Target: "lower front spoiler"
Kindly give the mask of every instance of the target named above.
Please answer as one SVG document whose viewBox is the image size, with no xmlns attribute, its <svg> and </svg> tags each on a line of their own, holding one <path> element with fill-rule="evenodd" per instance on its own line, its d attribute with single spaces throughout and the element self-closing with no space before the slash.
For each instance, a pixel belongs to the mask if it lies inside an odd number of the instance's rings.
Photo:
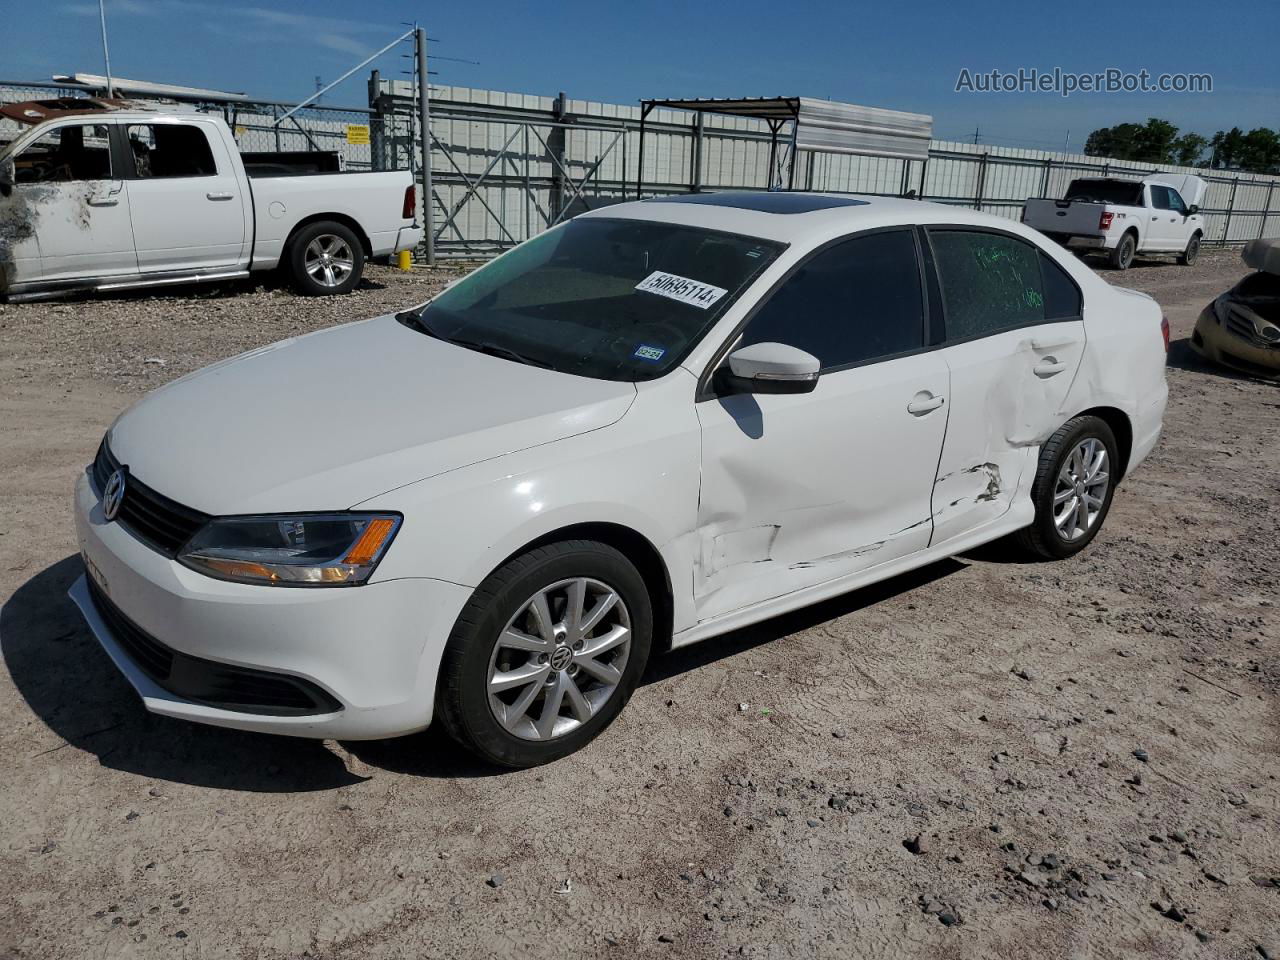
<svg viewBox="0 0 1280 960">
<path fill-rule="evenodd" d="M 81 575 L 67 592 L 80 611 L 92 633 L 117 668 L 138 694 L 147 710 L 156 714 L 199 723 L 249 731 L 311 738 L 372 739 L 411 733 L 428 726 L 429 717 L 423 719 L 419 705 L 408 703 L 363 710 L 343 706 L 333 712 L 298 716 L 249 713 L 207 705 L 182 698 L 163 688 L 135 663 L 114 634 L 94 602 L 86 575 Z"/>
</svg>

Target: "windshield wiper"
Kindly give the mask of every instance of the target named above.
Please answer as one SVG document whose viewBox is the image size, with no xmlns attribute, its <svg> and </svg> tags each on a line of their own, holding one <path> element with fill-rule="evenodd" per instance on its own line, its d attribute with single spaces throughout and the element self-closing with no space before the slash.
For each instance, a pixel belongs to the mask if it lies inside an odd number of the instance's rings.
<svg viewBox="0 0 1280 960">
<path fill-rule="evenodd" d="M 493 356 L 550 370 L 551 365 L 547 363 L 506 347 L 486 341 L 476 341 L 454 338 L 450 338 L 447 342 Z"/>
<path fill-rule="evenodd" d="M 507 347 L 485 341 L 477 341 L 447 336 L 432 328 L 425 320 L 423 315 L 425 311 L 415 310 L 407 310 L 396 314 L 396 319 L 404 325 L 414 328 L 427 335 L 445 342 L 500 358 L 550 370 L 552 365 Z"/>
</svg>

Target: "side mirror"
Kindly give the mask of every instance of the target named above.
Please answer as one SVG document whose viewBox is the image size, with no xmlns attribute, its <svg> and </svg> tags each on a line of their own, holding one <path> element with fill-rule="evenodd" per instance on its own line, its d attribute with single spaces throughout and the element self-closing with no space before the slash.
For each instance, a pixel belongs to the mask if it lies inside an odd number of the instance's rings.
<svg viewBox="0 0 1280 960">
<path fill-rule="evenodd" d="M 12 159 L 8 159 L 0 163 L 0 196 L 7 197 L 11 195 L 15 180 L 15 167 Z"/>
<path fill-rule="evenodd" d="M 774 342 L 763 342 L 740 348 L 729 355 L 727 365 L 717 373 L 718 386 L 728 393 L 783 394 L 799 394 L 814 391 L 819 378 L 820 364 L 816 357 L 798 348 Z"/>
<path fill-rule="evenodd" d="M 1200 207 L 1197 205 L 1193 204 L 1188 207 L 1187 216 L 1193 216 L 1199 213 Z"/>
</svg>

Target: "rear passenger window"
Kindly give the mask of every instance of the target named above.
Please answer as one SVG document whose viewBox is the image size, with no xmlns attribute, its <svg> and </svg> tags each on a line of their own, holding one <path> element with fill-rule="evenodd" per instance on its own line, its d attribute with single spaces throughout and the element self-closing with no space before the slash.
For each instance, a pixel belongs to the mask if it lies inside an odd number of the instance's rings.
<svg viewBox="0 0 1280 960">
<path fill-rule="evenodd" d="M 924 344 L 923 304 L 915 241 L 911 230 L 898 230 L 862 236 L 843 241 L 814 256 L 790 276 L 751 319 L 738 346 L 776 341 L 802 349 L 817 357 L 824 371 L 887 357 L 921 348 Z"/>
<path fill-rule="evenodd" d="M 1041 258 L 1046 320 L 1054 320 L 1076 318 L 1082 315 L 1082 302 L 1080 293 L 1074 282 L 1064 270 L 1046 254 L 1041 251 Z"/>
<path fill-rule="evenodd" d="M 949 340 L 968 339 L 1041 322 L 1047 319 L 1039 250 L 1028 243 L 1003 234 L 960 230 L 934 230 L 929 233 L 939 274 L 946 316 L 946 333 Z"/>
<path fill-rule="evenodd" d="M 213 176 L 218 172 L 207 136 L 201 127 L 193 124 L 167 123 L 148 125 L 132 125 L 127 128 L 127 140 L 133 159 L 136 176 L 140 179 Z"/>
</svg>

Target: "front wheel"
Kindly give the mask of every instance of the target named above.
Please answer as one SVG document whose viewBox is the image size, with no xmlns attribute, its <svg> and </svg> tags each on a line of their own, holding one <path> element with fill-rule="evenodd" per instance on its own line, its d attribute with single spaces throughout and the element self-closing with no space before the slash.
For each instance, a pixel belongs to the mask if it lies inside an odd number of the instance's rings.
<svg viewBox="0 0 1280 960">
<path fill-rule="evenodd" d="M 362 244 L 351 229 L 343 224 L 330 221 L 321 221 L 305 226 L 292 238 L 288 250 L 288 267 L 295 287 L 302 295 L 313 296 L 341 295 L 351 292 L 361 279 L 365 258 Z"/>
<path fill-rule="evenodd" d="M 1074 418 L 1062 426 L 1042 448 L 1032 493 L 1036 513 L 1033 523 L 1016 535 L 1020 546 L 1032 556 L 1050 560 L 1067 558 L 1083 550 L 1098 533 L 1109 511 L 1118 474 L 1117 448 L 1113 430 L 1099 417 L 1087 415 Z"/>
<path fill-rule="evenodd" d="M 581 540 L 557 543 L 535 549 L 508 562 L 482 582 L 462 612 L 447 645 L 437 685 L 436 713 L 450 734 L 464 746 L 491 762 L 508 767 L 529 767 L 559 759 L 586 745 L 616 718 L 634 690 L 648 659 L 653 633 L 653 607 L 643 577 L 621 553 L 606 544 Z"/>
<path fill-rule="evenodd" d="M 1198 258 L 1201 244 L 1201 236 L 1198 232 L 1191 237 L 1184 252 L 1179 257 L 1180 264 L 1187 266 L 1194 264 Z"/>
</svg>

